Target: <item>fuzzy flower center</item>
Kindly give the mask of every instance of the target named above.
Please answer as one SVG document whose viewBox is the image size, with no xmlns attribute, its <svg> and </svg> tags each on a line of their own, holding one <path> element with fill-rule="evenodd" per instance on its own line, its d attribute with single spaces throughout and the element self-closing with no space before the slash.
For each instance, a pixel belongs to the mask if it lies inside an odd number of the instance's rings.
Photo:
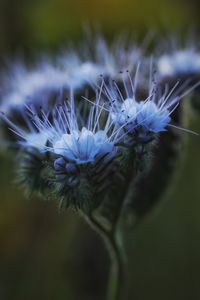
<svg viewBox="0 0 200 300">
<path fill-rule="evenodd" d="M 165 131 L 166 126 L 168 125 L 171 119 L 169 116 L 169 111 L 166 109 L 161 109 L 152 101 L 148 101 L 146 102 L 142 102 L 138 105 L 137 122 L 138 125 L 142 126 L 148 131 L 156 133 L 163 131 Z"/>
<path fill-rule="evenodd" d="M 123 102 L 117 112 L 112 113 L 112 118 L 114 122 L 120 124 L 118 125 L 122 125 L 125 123 L 134 122 L 136 118 L 137 110 L 138 103 L 132 98 L 128 98 Z"/>
<path fill-rule="evenodd" d="M 128 98 L 123 102 L 121 106 L 117 112 L 112 113 L 112 118 L 114 122 L 123 127 L 129 130 L 130 132 L 137 128 L 142 127 L 146 132 L 150 132 L 157 133 L 165 130 L 166 127 L 169 123 L 171 119 L 169 115 L 171 113 L 167 109 L 163 108 L 159 108 L 155 102 L 150 100 L 146 101 L 137 102 L 134 98 Z"/>
</svg>

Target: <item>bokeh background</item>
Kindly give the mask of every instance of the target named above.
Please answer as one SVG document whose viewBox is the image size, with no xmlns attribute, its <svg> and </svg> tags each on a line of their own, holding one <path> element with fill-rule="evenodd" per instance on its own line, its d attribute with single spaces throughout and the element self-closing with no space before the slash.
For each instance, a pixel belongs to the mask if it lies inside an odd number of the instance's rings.
<svg viewBox="0 0 200 300">
<path fill-rule="evenodd" d="M 13 182 L 14 174 L 11 154 L 6 156 L 0 152 L 0 300 L 105 300 L 105 287 L 109 266 L 109 261 L 104 246 L 99 239 L 77 215 L 71 211 L 59 213 L 55 203 L 45 202 L 35 198 L 28 200 L 24 197 L 23 193 Z M 129 299 L 147 300 L 195 300 L 200 299 L 200 137 L 188 135 L 182 150 L 183 154 L 182 159 L 178 165 L 176 175 L 173 179 L 173 185 L 159 206 L 140 225 L 135 232 L 127 230 L 126 239 L 130 273 L 129 284 Z M 200 5 L 197 0 L 184 1 L 164 0 L 100 0 L 43 0 L 0 0 L 0 62 L 3 66 L 5 60 L 19 54 L 31 59 L 32 55 L 42 50 L 53 51 L 72 40 L 79 40 L 83 35 L 82 26 L 90 26 L 100 29 L 109 38 L 120 32 L 129 32 L 141 37 L 150 29 L 161 33 L 175 31 L 182 35 L 193 27 L 198 30 L 200 24 L 199 17 Z M 189 114 L 190 120 L 189 127 L 200 132 L 200 115 L 193 114 L 191 109 Z"/>
</svg>

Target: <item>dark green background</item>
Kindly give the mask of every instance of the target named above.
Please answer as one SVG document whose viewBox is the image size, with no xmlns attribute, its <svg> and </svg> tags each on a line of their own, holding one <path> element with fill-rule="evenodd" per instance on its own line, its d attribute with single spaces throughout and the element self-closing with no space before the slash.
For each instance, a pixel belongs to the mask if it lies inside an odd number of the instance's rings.
<svg viewBox="0 0 200 300">
<path fill-rule="evenodd" d="M 101 242 L 87 226 L 72 211 L 59 214 L 54 203 L 46 202 L 36 199 L 27 200 L 17 186 L 13 183 L 14 171 L 11 154 L 7 159 L 2 153 L 0 157 L 0 290 L 0 299 L 4 300 L 60 300 L 64 299 L 73 300 L 97 300 L 104 299 L 105 282 L 109 265 L 109 261 L 105 250 Z M 177 168 L 177 173 L 173 181 L 173 185 L 165 197 L 165 201 L 141 224 L 135 232 L 127 231 L 126 239 L 130 273 L 129 284 L 129 300 L 135 300 L 176 300 L 193 300 L 200 299 L 200 156 L 200 138 L 189 134 L 182 149 L 183 154 L 182 159 Z M 53 50 L 63 45 L 70 39 L 77 40 L 82 34 L 81 26 L 88 24 L 101 29 L 109 37 L 121 31 L 135 33 L 141 36 L 149 29 L 162 32 L 177 30 L 183 34 L 194 26 L 198 29 L 199 24 L 199 12 L 198 1 L 184 1 L 154 0 L 150 1 L 126 0 L 75 0 L 71 1 L 57 0 L 36 1 L 26 0 L 17 1 L 1 0 L 0 5 L 0 59 L 3 64 L 5 58 L 18 54 L 29 57 L 39 50 Z M 189 128 L 200 132 L 200 116 L 189 111 Z"/>
</svg>

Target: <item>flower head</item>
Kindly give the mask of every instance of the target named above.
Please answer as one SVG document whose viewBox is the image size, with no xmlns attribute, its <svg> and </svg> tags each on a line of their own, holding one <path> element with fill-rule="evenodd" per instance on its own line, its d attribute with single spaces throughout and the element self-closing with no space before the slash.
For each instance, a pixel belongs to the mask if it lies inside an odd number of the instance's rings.
<svg viewBox="0 0 200 300">
<path fill-rule="evenodd" d="M 74 47 L 70 49 L 64 50 L 62 54 L 58 58 L 58 63 L 66 69 L 70 75 L 70 79 L 72 84 L 74 88 L 77 88 L 82 82 L 89 81 L 94 84 L 97 79 L 101 73 L 106 77 L 120 79 L 119 71 L 129 69 L 130 72 L 134 70 L 135 66 L 142 57 L 143 55 L 143 49 L 136 44 L 131 41 L 122 36 L 110 43 L 108 43 L 104 37 L 100 35 L 94 36 L 93 35 L 86 41 L 89 43 L 81 42 L 79 48 L 81 51 Z"/>
<path fill-rule="evenodd" d="M 102 98 L 106 99 L 108 108 L 112 119 L 114 123 L 118 128 L 121 138 L 128 138 L 133 143 L 146 142 L 158 133 L 166 131 L 169 126 L 174 126 L 171 122 L 171 115 L 178 105 L 180 100 L 183 95 L 180 95 L 175 91 L 178 85 L 177 83 L 171 91 L 166 87 L 164 92 L 162 91 L 160 86 L 152 80 L 149 87 L 148 93 L 144 99 L 139 98 L 137 91 L 137 85 L 139 73 L 139 66 L 133 81 L 129 72 L 121 73 L 123 85 L 122 88 L 114 81 L 109 85 L 104 82 L 104 88 L 102 94 Z"/>
<path fill-rule="evenodd" d="M 158 73 L 161 78 L 161 80 L 165 79 L 169 81 L 170 80 L 174 80 L 176 83 L 180 78 L 187 79 L 191 80 L 191 76 L 200 75 L 200 55 L 199 46 L 197 42 L 197 37 L 195 37 L 194 32 L 189 32 L 185 34 L 183 39 L 179 36 L 172 34 L 160 38 L 160 42 L 155 50 L 156 58 L 157 69 Z"/>
<path fill-rule="evenodd" d="M 110 175 L 116 170 L 117 150 L 118 135 L 109 115 L 105 114 L 104 110 L 97 105 L 89 105 L 83 101 L 80 105 L 74 103 L 73 91 L 71 91 L 69 99 L 65 102 L 56 106 L 48 114 L 40 108 L 40 113 L 35 110 L 33 106 L 26 106 L 26 115 L 25 119 L 27 123 L 26 130 L 15 124 L 3 113 L 2 118 L 6 121 L 10 128 L 18 138 L 17 145 L 31 157 L 39 156 L 45 163 L 41 164 L 43 168 L 46 164 L 52 170 L 48 172 L 53 179 L 52 183 L 62 199 L 65 198 L 68 204 L 71 200 L 75 206 L 82 206 L 82 196 L 87 199 L 86 204 L 91 198 L 99 199 L 100 193 L 104 191 L 111 184 L 113 176 Z M 23 179 L 24 177 L 24 164 L 29 163 L 29 170 L 31 160 L 31 171 L 33 159 L 26 159 L 23 163 Z M 96 101 L 97 103 L 101 100 L 97 97 Z M 52 181 L 48 177 L 48 182 Z M 42 174 L 44 172 L 42 167 Z M 28 182 L 34 182 L 29 180 Z"/>
<path fill-rule="evenodd" d="M 1 104 L 1 110 L 8 113 L 12 110 L 22 110 L 24 107 L 24 105 L 32 102 L 35 105 L 42 105 L 47 108 L 54 93 L 59 93 L 63 88 L 67 87 L 67 74 L 60 69 L 47 62 L 38 62 L 38 65 L 30 70 L 24 63 L 16 63 L 9 72 L 3 79 L 2 97 L 3 101 Z"/>
<path fill-rule="evenodd" d="M 140 126 L 144 127 L 147 131 L 155 133 L 165 131 L 171 120 L 170 116 L 170 112 L 167 108 L 163 108 L 163 109 L 153 101 L 149 101 L 143 101 L 139 103 L 139 105 L 137 115 L 137 123 Z"/>
</svg>

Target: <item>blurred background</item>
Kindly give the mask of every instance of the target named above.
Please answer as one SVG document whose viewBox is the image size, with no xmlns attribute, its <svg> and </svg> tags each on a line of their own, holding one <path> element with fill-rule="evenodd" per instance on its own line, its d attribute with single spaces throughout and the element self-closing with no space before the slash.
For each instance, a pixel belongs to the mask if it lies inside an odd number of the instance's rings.
<svg viewBox="0 0 200 300">
<path fill-rule="evenodd" d="M 73 211 L 58 213 L 56 204 L 35 199 L 27 200 L 20 189 L 14 183 L 14 172 L 11 155 L 6 157 L 0 152 L 0 300 L 65 300 L 103 300 L 109 265 L 109 260 L 104 246 L 99 239 Z M 135 232 L 127 230 L 126 237 L 127 251 L 129 259 L 129 300 L 150 300 L 191 300 L 200 299 L 200 180 L 200 138 L 189 134 L 186 139 L 183 151 L 183 158 L 177 167 L 177 174 L 173 180 L 174 185 L 167 194 L 164 201 L 142 223 Z M 4 60 L 18 54 L 23 55 L 28 58 L 38 51 L 44 50 L 53 51 L 71 40 L 75 41 L 80 39 L 83 33 L 82 27 L 87 25 L 100 29 L 109 38 L 120 32 L 129 32 L 141 37 L 150 29 L 161 32 L 176 31 L 182 34 L 194 27 L 198 30 L 200 24 L 199 17 L 200 5 L 198 0 L 154 0 L 150 1 L 122 0 L 46 0 L 42 1 L 34 0 L 0 0 L 0 61 L 3 65 Z M 200 132 L 200 116 L 190 113 L 190 121 L 189 128 Z"/>
</svg>

